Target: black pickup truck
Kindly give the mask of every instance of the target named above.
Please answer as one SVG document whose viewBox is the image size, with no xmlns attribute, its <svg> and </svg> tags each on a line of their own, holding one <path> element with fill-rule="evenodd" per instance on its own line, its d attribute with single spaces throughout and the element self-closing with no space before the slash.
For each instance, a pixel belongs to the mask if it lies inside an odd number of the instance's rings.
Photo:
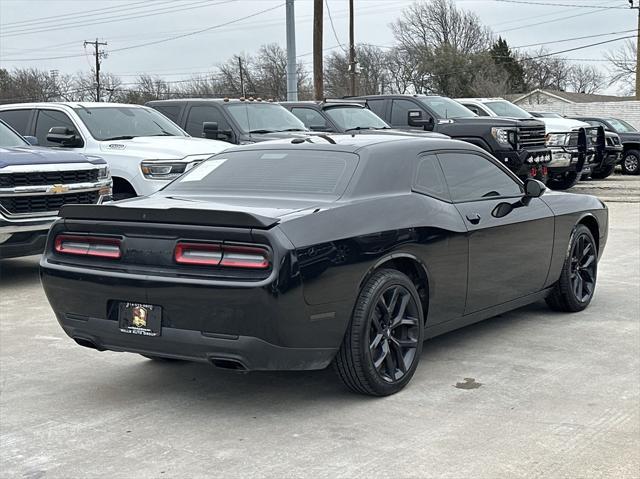
<svg viewBox="0 0 640 479">
<path fill-rule="evenodd" d="M 594 126 L 600 126 L 605 129 L 607 140 L 607 149 L 612 149 L 621 145 L 623 150 L 621 154 L 622 158 L 620 163 L 624 174 L 635 175 L 640 174 L 640 133 L 631 125 L 624 120 L 607 117 L 575 116 L 574 119 L 586 122 Z M 613 172 L 611 165 L 605 165 Z"/>
<path fill-rule="evenodd" d="M 452 138 L 469 142 L 486 150 L 507 166 L 521 178 L 533 177 L 546 183 L 547 175 L 547 165 L 551 160 L 550 152 L 545 145 L 545 125 L 541 121 L 533 119 L 518 119 L 490 117 L 479 117 L 471 111 L 457 102 L 447 97 L 420 95 L 397 95 L 373 95 L 348 98 L 357 101 L 366 101 L 367 106 L 394 129 L 410 131 L 431 131 L 444 134 Z"/>
<path fill-rule="evenodd" d="M 308 137 L 308 132 L 303 123 L 287 110 L 277 103 L 250 98 L 246 99 L 237 99 L 222 98 L 218 99 L 183 99 L 150 101 L 145 105 L 157 110 L 162 113 L 192 136 L 224 141 L 235 144 L 245 144 L 277 139 L 304 137 Z"/>
</svg>

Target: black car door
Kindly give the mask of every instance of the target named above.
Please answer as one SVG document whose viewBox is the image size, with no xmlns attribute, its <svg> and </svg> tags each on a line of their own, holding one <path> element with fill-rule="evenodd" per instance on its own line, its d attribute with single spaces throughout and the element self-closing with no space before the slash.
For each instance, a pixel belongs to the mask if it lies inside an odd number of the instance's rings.
<svg viewBox="0 0 640 479">
<path fill-rule="evenodd" d="M 452 151 L 438 154 L 452 200 L 467 226 L 469 242 L 468 281 L 465 315 L 516 299 L 541 290 L 546 280 L 549 269 L 553 245 L 554 223 L 553 213 L 540 198 L 529 199 L 527 206 L 522 203 L 523 191 L 521 183 L 508 172 L 480 153 L 465 151 Z M 499 218 L 495 208 L 502 203 L 507 203 L 516 206 L 507 214 Z"/>
</svg>

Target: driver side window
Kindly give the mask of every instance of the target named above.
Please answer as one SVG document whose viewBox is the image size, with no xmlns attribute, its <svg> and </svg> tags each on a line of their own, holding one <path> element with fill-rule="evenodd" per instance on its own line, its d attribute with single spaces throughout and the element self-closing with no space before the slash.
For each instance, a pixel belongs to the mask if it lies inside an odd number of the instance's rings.
<svg viewBox="0 0 640 479">
<path fill-rule="evenodd" d="M 439 158 L 449 190 L 452 202 L 464 202 L 503 197 L 516 197 L 523 194 L 522 186 L 491 161 L 483 156 L 474 153 L 461 151 L 457 152 L 437 153 Z"/>
</svg>

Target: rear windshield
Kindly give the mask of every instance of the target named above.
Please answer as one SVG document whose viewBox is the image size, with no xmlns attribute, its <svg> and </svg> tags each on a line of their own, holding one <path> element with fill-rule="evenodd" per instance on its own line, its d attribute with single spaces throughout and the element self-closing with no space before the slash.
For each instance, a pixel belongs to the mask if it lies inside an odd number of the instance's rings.
<svg viewBox="0 0 640 479">
<path fill-rule="evenodd" d="M 359 158 L 356 154 L 332 151 L 315 151 L 301 149 L 273 150 L 229 151 L 212 157 L 167 186 L 163 191 L 178 195 L 183 194 L 218 194 L 270 196 L 284 197 L 293 196 L 320 196 L 337 199 L 343 194 L 349 181 L 355 170 Z"/>
</svg>

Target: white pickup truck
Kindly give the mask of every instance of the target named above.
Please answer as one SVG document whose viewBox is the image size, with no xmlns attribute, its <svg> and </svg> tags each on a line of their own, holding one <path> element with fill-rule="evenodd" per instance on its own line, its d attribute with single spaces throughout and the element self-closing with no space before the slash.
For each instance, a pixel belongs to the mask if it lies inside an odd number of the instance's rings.
<svg viewBox="0 0 640 479">
<path fill-rule="evenodd" d="M 89 103 L 63 102 L 57 103 L 29 103 L 0 105 L 0 118 L 24 136 L 36 137 L 40 146 L 58 147 L 103 158 L 109 164 L 113 181 L 114 200 L 153 193 L 199 162 L 232 146 L 226 142 L 201 138 L 193 138 L 156 110 L 144 106 L 114 103 Z"/>
</svg>

